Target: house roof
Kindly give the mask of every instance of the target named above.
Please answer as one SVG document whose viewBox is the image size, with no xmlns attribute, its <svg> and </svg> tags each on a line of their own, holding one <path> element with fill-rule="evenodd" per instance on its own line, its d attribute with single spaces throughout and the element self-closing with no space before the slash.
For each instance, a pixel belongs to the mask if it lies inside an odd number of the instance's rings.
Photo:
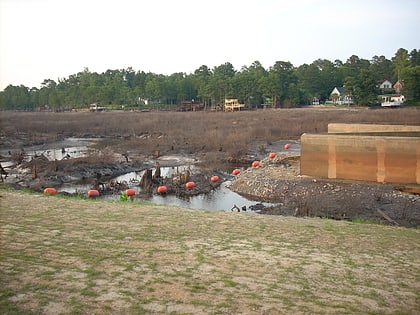
<svg viewBox="0 0 420 315">
<path fill-rule="evenodd" d="M 393 86 L 395 90 L 396 87 L 400 87 L 400 89 L 403 85 L 402 82 L 398 80 Z"/>
<path fill-rule="evenodd" d="M 337 91 L 339 96 L 340 95 L 341 95 L 345 93 L 345 88 L 343 87 L 334 87 L 334 88 L 331 93 L 332 94 L 334 94 L 335 91 Z"/>
<path fill-rule="evenodd" d="M 391 81 L 387 79 L 384 79 L 377 82 L 381 84 L 388 82 L 392 84 L 392 82 Z"/>
</svg>

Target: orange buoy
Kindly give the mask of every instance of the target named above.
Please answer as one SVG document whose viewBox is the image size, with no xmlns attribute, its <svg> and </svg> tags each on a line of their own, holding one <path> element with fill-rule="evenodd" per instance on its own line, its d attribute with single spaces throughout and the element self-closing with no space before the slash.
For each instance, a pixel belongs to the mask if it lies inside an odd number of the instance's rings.
<svg viewBox="0 0 420 315">
<path fill-rule="evenodd" d="M 240 169 L 234 169 L 232 172 L 233 175 L 237 175 L 240 174 L 241 170 L 240 172 Z"/>
<path fill-rule="evenodd" d="M 276 157 L 276 153 L 272 152 L 271 153 L 270 152 L 268 156 L 270 156 L 268 157 L 272 159 Z"/>
<path fill-rule="evenodd" d="M 253 162 L 252 163 L 252 167 L 254 167 L 254 168 L 259 166 L 260 164 L 260 162 L 259 161 L 255 161 Z"/>
<path fill-rule="evenodd" d="M 44 194 L 50 195 L 54 195 L 57 194 L 57 190 L 54 188 L 49 187 L 44 189 Z"/>
<path fill-rule="evenodd" d="M 100 195 L 98 194 L 100 194 L 98 190 L 92 189 L 93 190 L 89 190 L 87 194 L 88 197 L 96 197 Z"/>
<path fill-rule="evenodd" d="M 216 175 L 215 175 L 210 178 L 211 182 L 213 182 L 214 183 L 219 181 L 219 177 Z"/>
<path fill-rule="evenodd" d="M 287 144 L 284 145 L 284 149 L 287 150 L 291 147 L 291 145 L 287 143 Z"/>
<path fill-rule="evenodd" d="M 195 187 L 195 183 L 191 181 L 189 183 L 188 181 L 185 185 L 187 189 L 191 189 Z"/>
<path fill-rule="evenodd" d="M 133 189 L 127 189 L 126 192 L 127 196 L 134 196 L 136 193 L 137 192 Z"/>
<path fill-rule="evenodd" d="M 160 186 L 157 188 L 157 192 L 162 194 L 167 192 L 167 187 L 165 186 Z"/>
</svg>

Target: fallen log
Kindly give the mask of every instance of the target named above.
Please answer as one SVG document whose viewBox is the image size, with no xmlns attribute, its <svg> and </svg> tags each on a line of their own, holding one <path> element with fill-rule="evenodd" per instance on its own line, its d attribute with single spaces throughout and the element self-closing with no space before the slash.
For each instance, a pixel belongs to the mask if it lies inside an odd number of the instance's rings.
<svg viewBox="0 0 420 315">
<path fill-rule="evenodd" d="M 377 209 L 377 212 L 385 219 L 389 222 L 395 225 L 399 226 L 399 223 L 394 220 L 387 215 L 382 211 L 379 209 Z"/>
</svg>

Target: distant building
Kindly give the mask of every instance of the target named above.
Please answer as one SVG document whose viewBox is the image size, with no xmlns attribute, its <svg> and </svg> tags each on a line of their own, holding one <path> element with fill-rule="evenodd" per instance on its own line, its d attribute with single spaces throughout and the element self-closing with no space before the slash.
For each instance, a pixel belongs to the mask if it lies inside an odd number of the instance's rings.
<svg viewBox="0 0 420 315">
<path fill-rule="evenodd" d="M 92 112 L 100 112 L 105 110 L 106 109 L 105 107 L 101 107 L 100 104 L 101 103 L 96 102 L 98 103 L 94 103 L 90 104 L 89 109 Z"/>
<path fill-rule="evenodd" d="M 399 106 L 403 105 L 404 101 L 404 95 L 398 94 L 386 94 L 381 96 L 381 106 L 384 107 L 392 107 Z"/>
<path fill-rule="evenodd" d="M 403 85 L 401 81 L 399 79 L 393 86 L 393 88 L 397 94 L 400 94 L 403 87 Z"/>
<path fill-rule="evenodd" d="M 403 104 L 405 100 L 404 95 L 401 94 L 403 87 L 403 83 L 399 80 L 394 84 L 387 80 L 385 80 L 379 87 L 381 90 L 382 95 L 380 95 L 381 101 L 381 106 L 384 107 L 392 107 L 399 106 L 403 105 Z"/>
<path fill-rule="evenodd" d="M 239 99 L 225 99 L 224 104 L 224 111 L 231 111 L 240 110 L 245 107 L 245 104 L 240 104 L 238 100 Z"/>
<path fill-rule="evenodd" d="M 392 91 L 393 87 L 392 89 L 392 84 L 389 80 L 385 80 L 383 81 L 379 84 L 379 88 L 382 92 L 383 93 L 390 91 Z"/>
<path fill-rule="evenodd" d="M 352 96 L 348 93 L 347 92 L 344 87 L 334 87 L 334 88 L 330 94 L 330 103 L 338 105 L 350 105 L 354 103 L 353 100 Z"/>
</svg>

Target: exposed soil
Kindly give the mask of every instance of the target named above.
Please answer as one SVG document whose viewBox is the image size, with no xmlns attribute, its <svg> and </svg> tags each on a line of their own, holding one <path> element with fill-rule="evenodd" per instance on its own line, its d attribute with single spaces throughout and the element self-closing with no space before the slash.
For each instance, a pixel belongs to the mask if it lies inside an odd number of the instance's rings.
<svg viewBox="0 0 420 315">
<path fill-rule="evenodd" d="M 277 202 L 278 205 L 270 207 L 262 207 L 260 212 L 264 214 L 325 217 L 340 220 L 370 220 L 386 224 L 391 224 L 412 227 L 420 225 L 420 196 L 402 191 L 405 187 L 400 185 L 364 182 L 360 181 L 339 180 L 312 178 L 300 175 L 299 168 L 299 156 L 293 155 L 280 155 L 273 159 L 265 158 L 257 168 L 249 168 L 240 174 L 229 188 L 242 194 L 258 197 L 265 201 Z"/>
</svg>

